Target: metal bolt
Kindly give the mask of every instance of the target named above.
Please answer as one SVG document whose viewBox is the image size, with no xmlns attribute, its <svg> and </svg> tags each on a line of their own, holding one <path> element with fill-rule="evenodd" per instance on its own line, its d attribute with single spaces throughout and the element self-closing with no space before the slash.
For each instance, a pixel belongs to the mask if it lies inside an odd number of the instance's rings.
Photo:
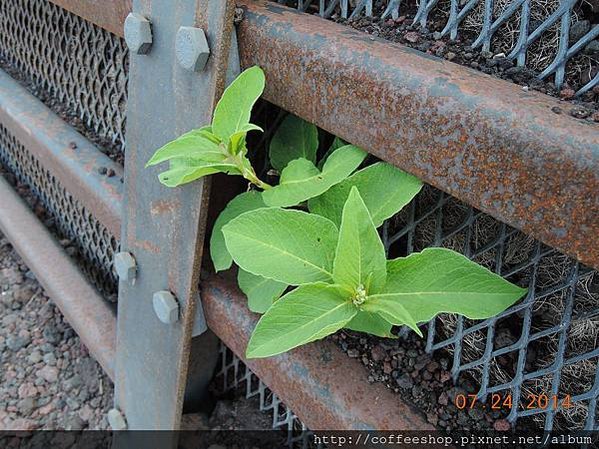
<svg viewBox="0 0 599 449">
<path fill-rule="evenodd" d="M 118 276 L 121 281 L 129 282 L 133 282 L 135 280 L 137 272 L 137 267 L 136 262 L 133 256 L 128 252 L 118 252 L 114 257 L 114 266 Z"/>
<path fill-rule="evenodd" d="M 209 46 L 204 32 L 201 28 L 189 27 L 180 27 L 177 33 L 175 47 L 177 60 L 182 67 L 190 71 L 198 72 L 203 70 L 207 62 L 210 52 Z"/>
<path fill-rule="evenodd" d="M 179 317 L 179 306 L 175 297 L 169 291 L 159 291 L 153 294 L 153 306 L 156 314 L 160 321 L 166 324 L 172 324 L 178 321 Z"/>
<path fill-rule="evenodd" d="M 149 52 L 152 45 L 152 35 L 151 24 L 148 19 L 137 13 L 129 13 L 125 21 L 124 28 L 124 34 L 125 40 L 130 51 L 137 54 L 146 54 Z"/>
<path fill-rule="evenodd" d="M 122 413 L 117 409 L 114 408 L 108 411 L 107 416 L 108 422 L 113 431 L 121 431 L 127 429 L 127 424 L 125 419 Z"/>
</svg>

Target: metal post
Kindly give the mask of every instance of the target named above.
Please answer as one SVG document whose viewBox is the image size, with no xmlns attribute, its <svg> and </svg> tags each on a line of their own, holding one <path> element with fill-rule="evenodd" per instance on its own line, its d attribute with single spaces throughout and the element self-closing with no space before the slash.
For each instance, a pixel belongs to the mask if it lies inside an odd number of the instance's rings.
<svg viewBox="0 0 599 449">
<path fill-rule="evenodd" d="M 129 252 L 136 262 L 136 282 L 120 282 L 119 290 L 115 398 L 115 407 L 124 415 L 128 429 L 175 429 L 179 428 L 186 383 L 194 320 L 209 190 L 208 181 L 200 181 L 175 189 L 166 188 L 159 183 L 157 177 L 159 168 L 147 169 L 143 167 L 157 148 L 184 132 L 209 122 L 214 106 L 224 87 L 233 25 L 234 3 L 228 0 L 133 0 L 134 25 L 147 18 L 151 28 L 151 44 L 147 46 L 148 34 L 141 28 L 131 31 L 134 40 L 139 29 L 143 30 L 144 52 L 131 54 L 127 122 L 127 151 L 125 165 L 125 195 L 121 245 L 121 251 Z M 211 51 L 206 63 L 181 65 L 177 56 L 177 35 L 182 27 L 195 27 L 204 30 Z M 206 367 L 202 380 L 206 384 L 211 373 L 209 367 L 217 355 L 215 351 L 201 351 Z M 203 49 L 197 53 L 200 58 L 206 56 Z M 206 340 L 212 343 L 213 337 L 205 334 Z M 161 312 L 162 320 L 157 316 L 155 309 Z"/>
</svg>

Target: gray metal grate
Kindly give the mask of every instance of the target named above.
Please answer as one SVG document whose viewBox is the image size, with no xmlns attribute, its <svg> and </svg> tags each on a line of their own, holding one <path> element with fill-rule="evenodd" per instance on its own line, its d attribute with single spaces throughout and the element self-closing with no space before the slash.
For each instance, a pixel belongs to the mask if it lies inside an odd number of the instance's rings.
<svg viewBox="0 0 599 449">
<path fill-rule="evenodd" d="M 576 10 L 583 2 L 575 0 L 423 0 L 416 2 L 397 0 L 385 0 L 379 3 L 372 0 L 320 0 L 317 6 L 314 0 L 276 0 L 280 3 L 293 6 L 302 11 L 307 11 L 312 5 L 322 17 L 329 18 L 338 13 L 343 18 L 355 18 L 363 15 L 384 19 L 389 17 L 395 19 L 407 9 L 417 5 L 414 22 L 416 28 L 425 29 L 440 20 L 444 25 L 439 37 L 448 36 L 454 41 L 460 32 L 468 31 L 476 36 L 471 45 L 475 49 L 505 53 L 508 58 L 517 61 L 517 66 L 531 66 L 530 62 L 537 60 L 534 68 L 540 71 L 539 78 L 545 79 L 553 75 L 556 86 L 561 89 L 569 64 L 575 66 L 571 70 L 588 72 L 589 80 L 575 94 L 581 95 L 599 84 L 599 61 L 585 54 L 584 49 L 599 36 L 599 25 L 591 26 L 587 20 L 573 27 L 577 20 Z"/>
<path fill-rule="evenodd" d="M 272 428 L 278 430 L 286 430 L 288 434 L 288 447 L 300 449 L 315 448 L 312 439 L 312 434 L 292 411 L 285 406 L 274 392 L 272 392 L 238 357 L 221 341 L 220 354 L 220 359 L 215 376 L 215 384 L 218 389 L 217 393 L 221 394 L 233 391 L 240 391 L 248 398 L 259 397 L 259 411 L 272 414 Z"/>
<path fill-rule="evenodd" d="M 419 251 L 430 246 L 443 246 L 460 252 L 513 282 L 530 289 L 527 297 L 497 317 L 481 322 L 450 315 L 439 316 L 428 324 L 427 352 L 446 349 L 453 354 L 452 374 L 455 380 L 466 372 L 480 384 L 479 398 L 486 400 L 493 393 L 511 394 L 514 406 L 507 418 L 514 423 L 518 418 L 529 416 L 544 430 L 599 429 L 597 417 L 597 400 L 599 393 L 599 277 L 598 273 L 512 228 L 436 189 L 427 185 L 414 201 L 383 226 L 383 237 L 391 257 Z M 571 395 L 571 407 L 565 408 L 561 402 L 558 408 L 525 408 L 530 394 L 556 396 L 561 399 Z"/>
<path fill-rule="evenodd" d="M 0 54 L 29 79 L 76 113 L 99 137 L 108 139 L 124 150 L 125 142 L 125 112 L 127 97 L 127 87 L 128 51 L 124 40 L 45 0 L 14 0 L 0 2 Z"/>
<path fill-rule="evenodd" d="M 81 257 L 81 267 L 101 293 L 111 300 L 116 300 L 117 280 L 112 268 L 113 255 L 118 249 L 118 242 L 103 225 L 96 220 L 91 213 L 60 185 L 59 181 L 47 170 L 41 164 L 4 126 L 0 123 L 0 163 L 21 182 L 27 185 L 44 205 L 52 217 L 61 237 L 66 237 L 74 243 Z"/>
</svg>

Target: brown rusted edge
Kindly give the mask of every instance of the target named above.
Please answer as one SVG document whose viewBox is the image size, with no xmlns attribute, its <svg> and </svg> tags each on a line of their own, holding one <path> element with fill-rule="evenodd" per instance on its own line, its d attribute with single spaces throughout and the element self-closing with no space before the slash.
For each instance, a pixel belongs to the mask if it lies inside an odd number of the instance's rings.
<svg viewBox="0 0 599 449">
<path fill-rule="evenodd" d="M 202 300 L 209 328 L 270 388 L 274 391 L 289 408 L 312 430 L 434 430 L 423 417 L 399 397 L 381 384 L 368 384 L 366 370 L 358 361 L 349 358 L 331 342 L 324 340 L 312 343 L 275 357 L 246 360 L 245 353 L 247 343 L 259 316 L 248 311 L 244 295 L 237 289 L 234 279 L 216 275 L 202 282 Z"/>
<path fill-rule="evenodd" d="M 123 174 L 122 167 L 103 154 L 88 140 L 71 127 L 7 74 L 0 70 L 0 122 L 53 176 L 115 236 L 120 236 L 120 230 L 122 195 L 122 185 L 120 180 Z M 116 175 L 108 177 L 99 173 L 100 166 L 113 171 Z"/>
<path fill-rule="evenodd" d="M 260 65 L 266 72 L 266 99 L 393 164 L 495 217 L 592 266 L 599 269 L 599 127 L 552 111 L 556 105 L 566 111 L 568 106 L 556 99 L 492 77 L 397 44 L 377 39 L 347 27 L 267 1 L 238 0 L 245 11 L 238 32 L 242 67 Z"/>
<path fill-rule="evenodd" d="M 123 37 L 123 25 L 126 17 L 131 10 L 131 0 L 49 0 L 53 3 L 97 25 L 118 36 Z"/>
<path fill-rule="evenodd" d="M 2 205 L 0 209 L 0 230 L 8 238 L 49 295 L 59 308 L 94 357 L 110 377 L 114 379 L 114 367 L 116 348 L 116 319 L 115 312 L 109 305 L 85 279 L 78 268 L 18 195 L 4 179 L 0 177 L 0 196 Z"/>
</svg>

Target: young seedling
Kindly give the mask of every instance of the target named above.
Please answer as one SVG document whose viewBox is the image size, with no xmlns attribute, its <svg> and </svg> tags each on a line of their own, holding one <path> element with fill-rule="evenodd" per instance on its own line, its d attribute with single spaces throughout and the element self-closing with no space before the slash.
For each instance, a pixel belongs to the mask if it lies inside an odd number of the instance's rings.
<svg viewBox="0 0 599 449">
<path fill-rule="evenodd" d="M 232 199 L 215 222 L 210 243 L 210 252 L 216 271 L 230 269 L 234 261 L 238 266 L 238 284 L 247 297 L 250 310 L 262 314 L 247 347 L 247 357 L 269 357 L 324 337 L 344 328 L 384 337 L 393 337 L 392 327 L 406 325 L 420 335 L 419 325 L 442 313 L 457 313 L 472 319 L 485 319 L 500 313 L 523 296 L 527 292 L 452 250 L 432 247 L 399 259 L 386 260 L 385 250 L 377 229 L 412 200 L 423 186 L 418 179 L 386 163 L 379 162 L 360 168 L 367 155 L 364 151 L 337 138 L 318 161 L 319 140 L 317 127 L 292 115 L 287 116 L 271 139 L 269 154 L 271 166 L 281 174 L 277 185 L 270 185 L 259 179 L 247 156 L 246 136 L 249 131 L 262 130 L 249 122 L 251 110 L 264 88 L 264 75 L 257 66 L 242 73 L 225 91 L 215 110 L 212 124 L 185 134 L 157 151 L 147 166 L 169 161 L 171 168 L 158 177 L 169 188 L 218 172 L 244 176 L 255 188 Z"/>
</svg>

